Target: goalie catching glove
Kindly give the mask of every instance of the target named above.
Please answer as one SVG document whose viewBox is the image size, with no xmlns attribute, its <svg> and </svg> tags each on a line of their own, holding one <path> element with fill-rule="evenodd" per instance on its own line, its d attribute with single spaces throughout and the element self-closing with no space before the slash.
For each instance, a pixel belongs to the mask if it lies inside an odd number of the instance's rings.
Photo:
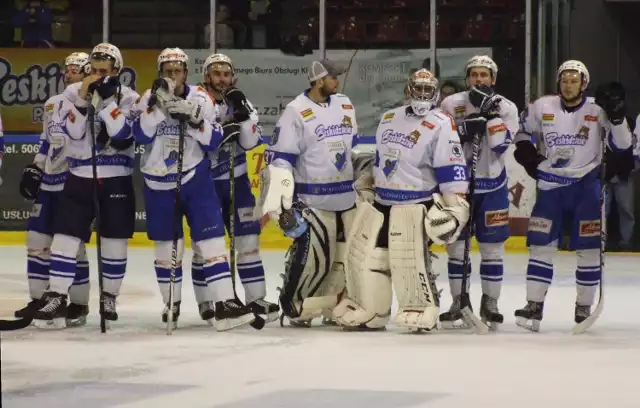
<svg viewBox="0 0 640 408">
<path fill-rule="evenodd" d="M 425 218 L 425 231 L 429 238 L 436 244 L 449 244 L 455 242 L 458 238 L 469 219 L 469 204 L 465 199 L 456 194 L 450 193 L 445 193 L 441 195 L 434 192 L 433 197 L 433 204 L 429 209 Z"/>
</svg>

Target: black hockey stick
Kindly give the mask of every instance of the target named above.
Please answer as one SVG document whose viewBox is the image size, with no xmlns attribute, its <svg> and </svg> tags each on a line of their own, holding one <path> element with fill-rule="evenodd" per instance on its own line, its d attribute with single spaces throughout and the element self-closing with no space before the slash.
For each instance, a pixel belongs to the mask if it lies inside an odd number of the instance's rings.
<svg viewBox="0 0 640 408">
<path fill-rule="evenodd" d="M 463 258 L 463 270 L 462 285 L 460 297 L 460 309 L 464 322 L 478 334 L 485 334 L 489 332 L 489 328 L 472 312 L 470 299 L 467 287 L 467 283 L 471 273 L 471 259 L 470 255 L 471 243 L 473 233 L 474 209 L 474 198 L 476 171 L 480 147 L 480 138 L 478 134 L 475 134 L 473 139 L 472 152 L 472 160 L 470 172 L 469 189 L 469 219 L 467 224 L 468 228 L 465 243 Z"/>
<path fill-rule="evenodd" d="M 181 189 L 183 168 L 185 129 L 185 122 L 181 120 L 180 125 L 178 144 L 178 154 L 177 161 L 174 212 L 172 252 L 172 259 L 169 283 L 169 301 L 167 317 L 167 323 L 166 330 L 168 335 L 172 335 L 173 326 L 175 289 L 176 271 L 178 264 L 178 252 L 179 232 L 182 221 L 181 196 Z"/>
<path fill-rule="evenodd" d="M 95 216 L 98 271 L 99 301 L 100 327 L 101 333 L 105 334 L 107 330 L 104 312 L 104 279 L 102 258 L 101 237 L 101 225 L 100 208 L 98 188 L 97 159 L 96 137 L 95 128 L 95 119 L 96 111 L 100 98 L 96 90 L 94 91 L 89 109 L 89 115 L 91 138 L 91 161 L 93 182 L 92 185 L 93 201 Z"/>
<path fill-rule="evenodd" d="M 29 316 L 21 319 L 13 320 L 0 320 L 0 331 L 12 331 L 22 329 L 28 327 L 32 323 L 33 319 L 33 313 Z"/>
<path fill-rule="evenodd" d="M 599 283 L 599 291 L 598 302 L 596 307 L 591 315 L 581 322 L 573 326 L 572 334 L 582 334 L 592 326 L 601 314 L 604 306 L 603 282 L 605 259 L 605 254 L 607 237 L 606 226 L 606 216 L 605 205 L 607 189 L 605 178 L 605 171 L 606 163 L 605 159 L 606 145 L 606 131 L 601 130 L 601 152 L 602 156 L 601 161 L 599 179 L 601 184 L 600 207 L 600 228 L 599 232 L 600 238 L 600 251 L 599 255 L 600 259 L 601 277 Z"/>
<path fill-rule="evenodd" d="M 229 146 L 229 180 L 230 184 L 229 211 L 229 234 L 230 266 L 233 288 L 235 296 L 239 300 L 236 289 L 236 278 L 235 278 L 237 263 L 235 244 L 235 213 L 236 209 L 235 202 L 235 167 L 236 141 L 232 140 Z M 265 325 L 265 320 L 257 314 L 254 314 L 255 319 L 251 324 L 252 327 L 257 330 L 261 330 Z"/>
</svg>

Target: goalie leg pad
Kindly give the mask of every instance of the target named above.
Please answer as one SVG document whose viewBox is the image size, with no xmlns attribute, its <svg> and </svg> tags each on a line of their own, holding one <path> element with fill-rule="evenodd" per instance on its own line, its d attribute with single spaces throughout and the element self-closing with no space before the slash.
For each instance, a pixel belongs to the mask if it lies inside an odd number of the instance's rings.
<svg viewBox="0 0 640 408">
<path fill-rule="evenodd" d="M 389 237 L 389 253 L 392 281 L 398 300 L 398 310 L 395 321 L 398 326 L 416 329 L 432 330 L 436 328 L 439 312 L 439 292 L 435 284 L 435 276 L 431 270 L 430 256 L 427 246 L 427 238 L 424 230 L 425 206 L 418 204 L 414 205 L 393 205 L 390 214 Z"/>
<path fill-rule="evenodd" d="M 347 240 L 346 251 L 345 272 L 347 293 L 333 311 L 333 317 L 339 324 L 349 327 L 358 327 L 363 326 L 374 329 L 382 328 L 388 323 L 391 313 L 392 291 L 388 252 L 386 249 L 376 248 L 376 242 L 384 221 L 383 215 L 370 204 L 364 202 L 359 205 L 352 224 L 353 228 Z"/>
<path fill-rule="evenodd" d="M 337 303 L 337 292 L 331 295 L 323 296 L 321 289 L 325 283 L 325 279 L 330 275 L 335 257 L 336 251 L 336 237 L 337 229 L 335 212 L 307 208 L 304 212 L 304 216 L 310 226 L 305 233 L 294 241 L 287 254 L 283 286 L 279 298 L 284 315 L 294 320 L 308 320 L 322 315 L 322 310 L 334 307 Z"/>
</svg>

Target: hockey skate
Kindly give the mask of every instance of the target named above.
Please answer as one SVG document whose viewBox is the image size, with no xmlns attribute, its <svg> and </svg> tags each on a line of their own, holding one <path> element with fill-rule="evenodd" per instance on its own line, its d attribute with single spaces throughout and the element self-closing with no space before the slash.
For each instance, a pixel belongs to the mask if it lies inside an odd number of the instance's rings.
<svg viewBox="0 0 640 408">
<path fill-rule="evenodd" d="M 483 323 L 487 325 L 491 331 L 496 331 L 503 322 L 504 318 L 502 314 L 498 312 L 497 300 L 483 293 L 481 300 L 480 312 L 480 317 Z"/>
<path fill-rule="evenodd" d="M 199 303 L 198 307 L 200 316 L 202 320 L 206 321 L 210 325 L 214 326 L 215 311 L 214 307 L 214 303 L 210 301 Z"/>
<path fill-rule="evenodd" d="M 540 324 L 543 317 L 543 310 L 544 302 L 538 302 L 528 301 L 526 306 L 523 308 L 515 311 L 516 323 L 519 326 L 531 331 L 535 332 L 539 332 Z"/>
<path fill-rule="evenodd" d="M 180 305 L 181 303 L 182 302 L 178 301 L 173 303 L 172 314 L 173 312 L 172 320 L 173 320 L 172 324 L 172 328 L 173 330 L 177 329 L 178 325 L 178 319 L 180 315 Z M 162 316 L 162 322 L 166 324 L 168 319 L 169 309 L 169 304 L 167 303 L 163 311 Z"/>
<path fill-rule="evenodd" d="M 214 325 L 217 331 L 225 331 L 251 324 L 255 319 L 255 315 L 250 308 L 244 305 L 238 299 L 231 299 L 224 302 L 217 302 L 215 305 L 215 320 Z"/>
<path fill-rule="evenodd" d="M 280 311 L 280 307 L 276 304 L 267 301 L 263 299 L 258 299 L 246 305 L 251 309 L 254 314 L 258 315 L 263 318 L 267 322 L 272 322 L 277 320 L 279 316 Z"/>
<path fill-rule="evenodd" d="M 443 329 L 469 329 L 470 327 L 464 322 L 463 317 L 461 310 L 461 295 L 457 295 L 453 297 L 453 301 L 448 311 L 440 314 L 439 318 L 441 325 Z"/>
<path fill-rule="evenodd" d="M 45 303 L 46 304 L 34 313 L 34 323 L 36 327 L 43 329 L 63 329 L 66 327 L 67 305 L 67 296 L 54 292 L 46 292 L 43 298 Z"/>
<path fill-rule="evenodd" d="M 103 318 L 104 317 L 107 329 L 111 328 L 110 327 L 110 322 L 118 320 L 118 315 L 116 309 L 116 297 L 113 295 L 103 291 L 102 301 L 104 306 Z"/>
<path fill-rule="evenodd" d="M 87 317 L 89 313 L 89 309 L 87 305 L 82 305 L 74 303 L 70 303 L 67 308 L 66 323 L 66 327 L 76 327 L 86 325 Z"/>
<path fill-rule="evenodd" d="M 33 299 L 24 307 L 14 312 L 14 317 L 20 319 L 27 318 L 33 316 L 36 311 L 45 306 L 47 302 L 45 301 L 44 296 L 40 299 Z"/>
<path fill-rule="evenodd" d="M 588 318 L 591 314 L 591 306 L 587 305 L 585 306 L 576 304 L 575 306 L 575 310 L 574 319 L 577 324 L 581 323 Z"/>
</svg>

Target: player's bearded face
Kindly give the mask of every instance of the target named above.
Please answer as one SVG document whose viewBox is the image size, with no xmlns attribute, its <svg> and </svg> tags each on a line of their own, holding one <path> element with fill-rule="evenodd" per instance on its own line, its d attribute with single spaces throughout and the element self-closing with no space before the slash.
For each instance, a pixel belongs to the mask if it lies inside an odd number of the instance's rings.
<svg viewBox="0 0 640 408">
<path fill-rule="evenodd" d="M 331 76 L 327 76 L 321 79 L 322 83 L 320 89 L 321 92 L 324 97 L 328 97 L 336 93 L 339 86 L 339 80 L 335 77 Z"/>
<path fill-rule="evenodd" d="M 175 83 L 177 87 L 184 85 L 187 76 L 187 72 L 183 63 L 175 61 L 170 61 L 162 64 L 161 71 L 161 78 L 171 78 Z"/>
<path fill-rule="evenodd" d="M 67 86 L 75 83 L 80 82 L 84 79 L 84 74 L 80 66 L 76 65 L 68 65 L 65 67 L 64 80 L 65 86 Z"/>
<path fill-rule="evenodd" d="M 231 87 L 233 80 L 233 74 L 231 68 L 226 64 L 213 64 L 209 67 L 209 71 L 207 74 L 207 83 L 217 92 L 221 92 Z"/>
<path fill-rule="evenodd" d="M 574 102 L 582 97 L 583 85 L 582 76 L 579 72 L 575 71 L 566 71 L 561 74 L 560 79 L 560 92 L 563 99 L 567 102 Z"/>
<path fill-rule="evenodd" d="M 97 75 L 101 77 L 112 76 L 116 76 L 118 73 L 114 66 L 114 61 L 107 59 L 103 60 L 91 60 L 91 75 Z"/>
<path fill-rule="evenodd" d="M 492 86 L 495 85 L 495 80 L 492 75 L 490 70 L 488 68 L 480 67 L 475 67 L 470 69 L 467 79 L 467 84 L 469 88 L 480 85 Z"/>
</svg>

